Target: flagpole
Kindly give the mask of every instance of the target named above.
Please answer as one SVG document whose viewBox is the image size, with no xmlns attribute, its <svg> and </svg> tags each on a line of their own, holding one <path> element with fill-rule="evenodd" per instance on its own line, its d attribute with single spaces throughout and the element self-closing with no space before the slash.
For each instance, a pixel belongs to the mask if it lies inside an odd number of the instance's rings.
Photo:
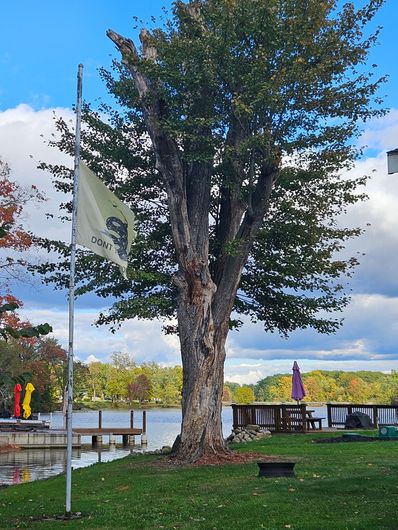
<svg viewBox="0 0 398 530">
<path fill-rule="evenodd" d="M 69 335 L 68 358 L 67 381 L 67 398 L 68 400 L 66 414 L 67 446 L 66 479 L 66 491 L 65 514 L 68 518 L 71 516 L 72 457 L 72 424 L 73 402 L 73 360 L 74 354 L 73 350 L 74 328 L 74 307 L 75 285 L 75 268 L 76 246 L 77 201 L 77 196 L 79 177 L 80 151 L 81 122 L 82 90 L 83 64 L 78 64 L 77 83 L 76 120 L 74 163 L 74 177 L 73 192 L 72 215 L 71 251 L 70 264 L 69 297 Z"/>
</svg>

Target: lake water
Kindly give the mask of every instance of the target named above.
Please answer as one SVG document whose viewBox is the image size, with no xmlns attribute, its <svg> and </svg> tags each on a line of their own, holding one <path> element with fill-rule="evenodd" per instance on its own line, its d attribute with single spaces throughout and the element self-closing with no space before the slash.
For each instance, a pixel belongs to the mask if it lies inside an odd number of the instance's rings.
<svg viewBox="0 0 398 530">
<path fill-rule="evenodd" d="M 91 465 L 98 462 L 105 462 L 124 457 L 133 452 L 142 451 L 152 451 L 166 445 L 171 446 L 180 431 L 181 419 L 181 409 L 163 409 L 159 408 L 147 410 L 147 434 L 148 444 L 144 446 L 123 447 L 119 444 L 115 446 L 104 445 L 104 447 L 93 449 L 91 445 L 91 437 L 82 437 L 82 444 L 90 444 L 79 449 L 73 449 L 72 465 L 74 469 Z M 66 454 L 66 449 L 26 449 L 16 452 L 0 453 L 0 483 L 9 485 L 47 478 L 65 472 Z M 130 412 L 126 410 L 108 410 L 102 412 L 102 427 L 130 427 Z M 73 427 L 98 427 L 98 411 L 82 411 L 73 413 Z M 232 407 L 224 407 L 222 413 L 224 437 L 226 437 L 231 433 L 232 425 Z M 51 428 L 63 428 L 63 416 L 61 412 L 50 414 L 41 414 L 40 419 L 51 421 Z M 134 426 L 140 428 L 142 424 L 142 411 L 135 411 L 134 418 Z M 315 416 L 326 417 L 326 407 L 316 408 Z M 140 437 L 136 436 L 136 442 L 140 444 Z"/>
</svg>

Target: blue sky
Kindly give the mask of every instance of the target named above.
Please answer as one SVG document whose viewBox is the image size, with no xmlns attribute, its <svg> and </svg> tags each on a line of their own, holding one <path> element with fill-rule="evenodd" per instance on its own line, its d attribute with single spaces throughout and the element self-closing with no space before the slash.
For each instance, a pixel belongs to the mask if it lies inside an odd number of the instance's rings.
<svg viewBox="0 0 398 530">
<path fill-rule="evenodd" d="M 351 284 L 353 300 L 344 313 L 345 324 L 339 332 L 329 337 L 321 336 L 310 330 L 295 333 L 287 340 L 265 333 L 260 325 L 247 324 L 241 332 L 231 334 L 228 343 L 227 378 L 241 382 L 251 382 L 276 372 L 289 372 L 293 361 L 297 359 L 303 371 L 314 369 L 398 369 L 398 222 L 396 210 L 396 198 L 398 194 L 398 175 L 386 176 L 385 150 L 398 146 L 398 75 L 395 28 L 398 17 L 398 3 L 394 0 L 388 0 L 373 24 L 383 26 L 379 44 L 371 53 L 370 63 L 378 63 L 378 74 L 389 74 L 389 82 L 380 90 L 391 112 L 384 118 L 366 125 L 361 143 L 368 145 L 365 155 L 352 172 L 358 175 L 374 171 L 368 191 L 370 198 L 366 204 L 355 207 L 348 214 L 347 223 L 364 225 L 370 222 L 366 235 L 350 245 L 350 252 L 366 253 Z M 35 170 L 35 161 L 43 159 L 53 161 L 65 160 L 62 156 L 46 147 L 41 135 L 47 138 L 51 136 L 53 110 L 64 117 L 73 119 L 71 108 L 75 101 L 77 63 L 84 63 L 84 98 L 95 106 L 98 98 L 108 98 L 98 74 L 99 66 L 109 67 L 112 57 L 118 57 L 113 44 L 104 34 L 109 27 L 136 40 L 134 16 L 151 25 L 150 16 L 162 16 L 161 6 L 170 7 L 171 1 L 85 0 L 64 2 L 20 0 L 2 3 L 2 31 L 0 35 L 0 156 L 11 164 L 14 179 L 24 185 L 34 182 L 50 197 L 44 209 L 57 211 L 57 196 L 52 188 L 49 176 Z M 113 351 L 123 350 L 132 353 L 140 363 L 145 360 L 175 364 L 179 362 L 177 337 L 164 337 L 157 322 L 136 321 L 125 324 L 117 334 L 111 335 L 107 330 L 93 327 L 92 323 L 99 309 L 106 308 L 106 303 L 90 295 L 78 300 L 76 307 L 76 354 L 83 360 L 94 357 L 105 361 Z M 56 336 L 65 347 L 67 343 L 67 316 L 66 293 L 54 293 L 51 289 L 34 282 L 30 285 L 15 285 L 13 289 L 25 302 L 24 314 L 34 322 L 48 321 L 53 324 Z M 53 233 L 68 240 L 68 228 L 48 224 L 44 217 L 44 210 L 31 208 L 25 215 L 25 223 L 37 234 Z"/>
</svg>

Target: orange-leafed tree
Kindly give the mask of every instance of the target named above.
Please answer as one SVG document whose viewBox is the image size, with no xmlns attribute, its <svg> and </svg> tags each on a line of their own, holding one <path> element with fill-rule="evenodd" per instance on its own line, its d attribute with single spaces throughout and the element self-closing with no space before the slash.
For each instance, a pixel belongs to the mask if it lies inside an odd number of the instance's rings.
<svg viewBox="0 0 398 530">
<path fill-rule="evenodd" d="M 33 185 L 27 188 L 22 187 L 10 179 L 10 167 L 0 157 L 0 286 L 3 286 L 11 278 L 19 278 L 25 269 L 27 264 L 26 260 L 21 255 L 22 252 L 26 251 L 34 244 L 32 236 L 22 227 L 21 218 L 24 208 L 29 201 L 36 201 L 40 202 L 45 200 L 43 194 Z"/>
<path fill-rule="evenodd" d="M 43 196 L 33 184 L 30 188 L 23 188 L 10 179 L 10 167 L 0 157 L 0 285 L 5 291 L 9 291 L 9 280 L 19 278 L 27 266 L 26 260 L 22 257 L 20 253 L 29 249 L 33 244 L 32 236 L 21 226 L 21 218 L 24 206 L 31 200 L 41 201 L 45 200 Z M 10 337 L 16 338 L 29 338 L 47 334 L 53 329 L 46 323 L 35 327 L 28 322 L 22 322 L 20 318 L 15 311 L 23 304 L 9 292 L 4 295 L 0 296 L 0 337 L 6 340 Z"/>
</svg>

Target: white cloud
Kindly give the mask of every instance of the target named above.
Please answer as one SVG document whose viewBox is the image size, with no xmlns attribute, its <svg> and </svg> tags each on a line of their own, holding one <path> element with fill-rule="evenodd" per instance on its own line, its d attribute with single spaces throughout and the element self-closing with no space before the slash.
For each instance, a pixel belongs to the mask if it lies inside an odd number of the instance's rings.
<svg viewBox="0 0 398 530">
<path fill-rule="evenodd" d="M 38 236 L 59 238 L 68 241 L 70 237 L 70 228 L 59 222 L 55 218 L 51 220 L 46 219 L 45 213 L 59 214 L 59 203 L 65 200 L 66 196 L 56 191 L 51 181 L 51 176 L 47 173 L 37 169 L 37 164 L 42 161 L 58 164 L 65 164 L 73 168 L 72 159 L 54 148 L 49 147 L 46 142 L 55 134 L 54 115 L 63 117 L 66 121 L 74 119 L 72 111 L 64 108 L 46 109 L 35 111 L 29 105 L 21 104 L 14 108 L 0 112 L 0 157 L 11 166 L 11 178 L 23 186 L 36 185 L 40 191 L 46 195 L 47 203 L 37 204 L 30 203 L 24 211 L 24 225 Z"/>
<path fill-rule="evenodd" d="M 131 320 L 122 324 L 119 330 L 113 334 L 104 327 L 98 328 L 92 324 L 98 316 L 98 312 L 87 310 L 82 311 L 76 310 L 74 320 L 74 351 L 77 358 L 86 362 L 93 357 L 104 362 L 109 361 L 112 352 L 123 352 L 132 354 L 135 361 L 140 363 L 154 361 L 178 365 L 180 358 L 178 345 L 170 341 L 161 331 L 162 322 L 156 321 Z M 34 305 L 27 303 L 20 314 L 35 325 L 47 322 L 53 327 L 54 337 L 58 339 L 63 347 L 67 350 L 68 340 L 68 311 L 65 303 L 65 311 L 55 310 L 51 308 L 45 309 L 36 309 Z"/>
<path fill-rule="evenodd" d="M 90 354 L 87 358 L 85 362 L 87 364 L 95 363 L 100 361 L 101 360 L 94 355 Z"/>
<path fill-rule="evenodd" d="M 397 147 L 398 137 L 398 109 L 391 109 L 389 113 L 384 117 L 372 120 L 366 124 L 365 130 L 361 137 L 361 144 L 365 144 L 368 148 L 377 150 L 386 151 Z"/>
</svg>

